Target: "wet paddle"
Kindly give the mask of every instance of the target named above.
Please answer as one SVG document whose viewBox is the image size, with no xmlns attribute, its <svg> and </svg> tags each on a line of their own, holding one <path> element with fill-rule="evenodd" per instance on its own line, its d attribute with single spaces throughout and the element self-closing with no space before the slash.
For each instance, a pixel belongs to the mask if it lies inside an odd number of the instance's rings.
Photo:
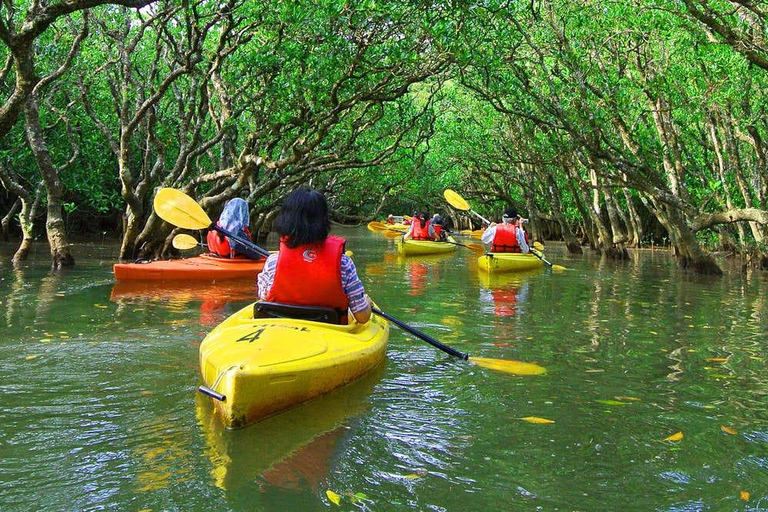
<svg viewBox="0 0 768 512">
<path fill-rule="evenodd" d="M 468 211 L 475 215 L 487 224 L 492 223 L 472 210 L 469 204 L 461 195 L 450 189 L 446 189 L 444 192 L 444 196 L 447 202 L 456 209 L 463 211 Z M 543 257 L 544 256 L 531 248 L 530 253 L 539 259 L 548 266 L 554 270 L 566 270 L 566 267 L 559 265 L 554 265 Z"/>
<path fill-rule="evenodd" d="M 463 360 L 467 360 L 479 366 L 495 370 L 518 375 L 538 375 L 546 373 L 546 368 L 536 364 L 519 361 L 477 357 L 473 357 L 466 354 L 444 344 L 403 322 L 385 313 L 376 307 L 372 307 L 372 311 L 376 314 L 398 326 L 405 331 L 417 337 L 448 354 Z"/>
<path fill-rule="evenodd" d="M 211 220 L 199 204 L 192 198 L 179 190 L 168 188 L 163 188 L 156 194 L 153 205 L 155 210 L 159 217 L 173 225 L 186 229 L 213 229 L 235 241 L 239 242 L 250 252 L 249 257 L 268 257 L 270 253 L 249 240 L 238 236 L 219 226 Z"/>
<path fill-rule="evenodd" d="M 180 250 L 186 250 L 191 249 L 198 246 L 198 243 L 196 239 L 190 235 L 186 234 L 178 234 L 173 238 L 172 243 L 173 247 Z"/>
<path fill-rule="evenodd" d="M 446 243 L 463 247 L 467 248 L 478 254 L 482 254 L 485 253 L 485 248 L 483 245 L 474 243 L 464 244 L 447 240 L 442 240 L 441 243 Z M 368 228 L 373 231 L 382 231 L 395 232 L 399 235 L 404 234 L 390 228 L 386 224 L 377 221 L 373 221 L 368 224 Z"/>
</svg>

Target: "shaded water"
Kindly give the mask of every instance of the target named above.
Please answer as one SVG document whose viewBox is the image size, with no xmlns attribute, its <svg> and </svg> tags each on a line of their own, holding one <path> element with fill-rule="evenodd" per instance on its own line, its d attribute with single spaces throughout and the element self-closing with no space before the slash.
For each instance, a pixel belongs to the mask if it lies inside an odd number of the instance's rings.
<svg viewBox="0 0 768 512">
<path fill-rule="evenodd" d="M 429 259 L 398 259 L 392 241 L 362 229 L 345 231 L 366 288 L 384 310 L 453 347 L 477 356 L 534 361 L 547 367 L 547 376 L 519 377 L 479 368 L 451 357 L 393 328 L 386 363 L 357 383 L 300 408 L 239 431 L 223 431 L 206 399 L 194 391 L 199 383 L 197 348 L 202 338 L 219 321 L 252 299 L 253 282 L 226 286 L 226 301 L 205 286 L 116 286 L 110 272 L 115 247 L 94 247 L 71 272 L 50 273 L 45 259 L 16 271 L 6 265 L 12 247 L 1 246 L 0 287 L 0 505 L 1 510 L 324 510 L 331 506 L 326 490 L 341 495 L 341 510 L 616 510 L 768 510 L 768 379 L 766 372 L 766 275 L 743 274 L 721 261 L 728 273 L 721 279 L 690 278 L 676 269 L 667 252 L 641 251 L 627 264 L 606 263 L 593 256 L 570 258 L 553 243 L 547 259 L 570 268 L 564 272 L 543 271 L 489 278 L 479 273 L 470 251 Z M 551 424 L 532 424 L 518 419 L 530 415 L 555 421 Z M 678 442 L 663 440 L 679 431 L 684 435 Z"/>
</svg>

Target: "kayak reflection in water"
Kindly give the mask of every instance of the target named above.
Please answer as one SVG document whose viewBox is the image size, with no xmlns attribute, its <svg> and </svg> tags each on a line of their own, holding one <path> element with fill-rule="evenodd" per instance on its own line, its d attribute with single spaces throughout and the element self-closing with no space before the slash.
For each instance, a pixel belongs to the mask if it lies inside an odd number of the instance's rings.
<svg viewBox="0 0 768 512">
<path fill-rule="evenodd" d="M 334 308 L 338 313 L 342 323 L 347 323 L 347 310 L 351 311 L 357 323 L 366 323 L 371 315 L 371 306 L 352 260 L 344 254 L 346 239 L 329 234 L 330 219 L 326 198 L 322 193 L 308 188 L 298 188 L 286 198 L 275 221 L 275 228 L 280 238 L 279 253 L 270 255 L 258 277 L 258 293 L 261 300 L 301 306 Z"/>
<path fill-rule="evenodd" d="M 233 198 L 226 203 L 217 224 L 231 233 L 246 239 L 250 241 L 251 235 L 248 227 L 249 221 L 249 211 L 247 202 L 241 198 Z M 227 258 L 245 257 L 251 259 L 258 259 L 263 257 L 250 248 L 212 229 L 207 233 L 207 245 L 210 253 L 216 256 Z"/>
</svg>

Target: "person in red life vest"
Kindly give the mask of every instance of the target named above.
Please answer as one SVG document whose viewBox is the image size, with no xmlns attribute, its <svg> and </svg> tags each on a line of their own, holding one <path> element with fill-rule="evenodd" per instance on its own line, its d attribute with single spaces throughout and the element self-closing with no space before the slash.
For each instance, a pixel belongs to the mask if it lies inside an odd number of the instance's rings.
<svg viewBox="0 0 768 512">
<path fill-rule="evenodd" d="M 249 222 L 249 214 L 247 202 L 240 198 L 233 198 L 227 202 L 218 221 L 217 225 L 238 236 L 250 240 L 251 236 L 248 226 Z M 263 257 L 251 249 L 236 241 L 232 240 L 212 228 L 207 235 L 207 244 L 209 252 L 214 255 L 224 258 L 246 257 L 252 259 L 258 259 Z"/>
<path fill-rule="evenodd" d="M 300 188 L 289 194 L 285 200 L 275 222 L 275 228 L 280 238 L 279 252 L 268 257 L 258 279 L 258 295 L 261 300 L 301 306 L 325 307 L 338 310 L 342 323 L 347 323 L 348 309 L 358 323 L 366 323 L 370 318 L 372 312 L 370 303 L 352 260 L 344 254 L 345 239 L 329 234 L 330 219 L 326 198 L 322 193 L 308 188 Z"/>
<path fill-rule="evenodd" d="M 425 212 L 421 212 L 414 215 L 408 232 L 404 236 L 405 239 L 420 240 L 431 240 L 435 241 L 438 239 L 435 230 L 430 221 L 429 213 Z"/>
<path fill-rule="evenodd" d="M 386 223 L 391 225 L 395 224 L 395 220 L 393 215 L 391 214 L 389 214 L 387 218 Z"/>
<path fill-rule="evenodd" d="M 484 232 L 481 238 L 482 242 L 491 246 L 491 252 L 529 253 L 529 242 L 527 234 L 521 227 L 521 218 L 515 210 L 510 209 L 505 211 L 502 217 L 502 224 L 491 223 Z"/>
<path fill-rule="evenodd" d="M 441 215 L 436 213 L 432 218 L 431 223 L 439 241 L 446 241 L 447 239 L 448 231 L 445 225 L 444 219 Z"/>
</svg>

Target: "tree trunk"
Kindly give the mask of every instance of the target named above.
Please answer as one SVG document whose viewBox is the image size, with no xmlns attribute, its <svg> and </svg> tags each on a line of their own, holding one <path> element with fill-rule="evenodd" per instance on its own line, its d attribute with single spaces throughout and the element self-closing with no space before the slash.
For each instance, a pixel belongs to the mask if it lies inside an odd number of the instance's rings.
<svg viewBox="0 0 768 512">
<path fill-rule="evenodd" d="M 75 265 L 75 261 L 70 252 L 70 245 L 67 238 L 64 219 L 62 213 L 62 196 L 63 188 L 58 171 L 53 165 L 50 153 L 42 133 L 36 96 L 32 94 L 28 99 L 24 109 L 27 139 L 43 179 L 47 194 L 47 206 L 46 231 L 50 249 L 52 268 L 56 270 Z"/>
<path fill-rule="evenodd" d="M 21 199 L 18 197 L 11 207 L 8 212 L 3 218 L 1 223 L 2 227 L 2 232 L 3 240 L 8 241 L 10 236 L 10 224 L 12 220 L 21 207 Z"/>
<path fill-rule="evenodd" d="M 28 259 L 33 239 L 34 220 L 37 214 L 43 190 L 43 185 L 41 182 L 37 187 L 33 200 L 30 196 L 20 198 L 21 200 L 20 225 L 22 233 L 22 240 L 11 262 L 15 268 Z"/>
</svg>

